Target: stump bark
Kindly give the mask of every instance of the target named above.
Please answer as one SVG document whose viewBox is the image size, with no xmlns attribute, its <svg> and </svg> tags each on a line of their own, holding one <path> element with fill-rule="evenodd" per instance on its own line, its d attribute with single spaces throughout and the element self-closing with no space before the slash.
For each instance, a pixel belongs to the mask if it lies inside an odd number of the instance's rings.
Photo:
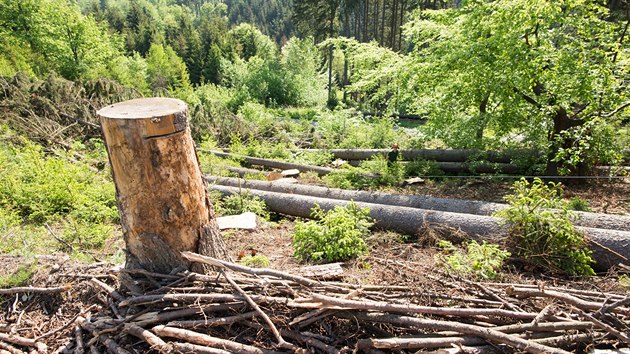
<svg viewBox="0 0 630 354">
<path fill-rule="evenodd" d="M 167 273 L 179 268 L 189 269 L 190 263 L 181 257 L 181 251 L 191 251 L 227 260 L 227 252 L 219 231 L 212 206 L 207 195 L 206 184 L 203 179 L 187 120 L 187 105 L 180 100 L 165 98 L 145 98 L 127 101 L 104 107 L 96 113 L 100 119 L 116 188 L 116 196 L 122 224 L 127 255 L 126 267 L 146 269 L 150 271 Z"/>
</svg>

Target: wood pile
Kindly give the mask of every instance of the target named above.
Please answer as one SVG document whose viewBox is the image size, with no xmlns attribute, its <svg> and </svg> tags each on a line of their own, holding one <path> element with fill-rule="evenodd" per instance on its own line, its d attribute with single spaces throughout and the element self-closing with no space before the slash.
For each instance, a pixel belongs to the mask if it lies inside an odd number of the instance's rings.
<svg viewBox="0 0 630 354">
<path fill-rule="evenodd" d="M 187 259 L 212 266 L 217 271 L 207 276 L 189 272 L 166 275 L 137 270 L 118 269 L 115 276 L 93 277 L 88 281 L 100 300 L 100 308 L 95 304 L 81 310 L 55 329 L 34 337 L 20 331 L 4 332 L 0 329 L 0 353 L 49 352 L 66 353 L 105 352 L 114 353 L 169 352 L 192 353 L 300 353 L 399 352 L 418 351 L 442 353 L 504 353 L 517 352 L 540 353 L 563 353 L 588 347 L 627 347 L 630 343 L 630 297 L 618 294 L 535 285 L 477 282 L 441 275 L 426 275 L 450 290 L 435 292 L 425 287 L 361 285 L 313 279 L 271 269 L 251 268 L 191 253 L 184 253 Z M 55 288 L 17 288 L 0 290 L 0 296 L 19 297 L 22 292 L 49 294 L 69 292 L 70 286 Z M 68 339 L 63 346 L 53 347 L 48 339 L 64 333 Z M 403 262 L 381 259 L 404 271 L 415 271 Z"/>
</svg>

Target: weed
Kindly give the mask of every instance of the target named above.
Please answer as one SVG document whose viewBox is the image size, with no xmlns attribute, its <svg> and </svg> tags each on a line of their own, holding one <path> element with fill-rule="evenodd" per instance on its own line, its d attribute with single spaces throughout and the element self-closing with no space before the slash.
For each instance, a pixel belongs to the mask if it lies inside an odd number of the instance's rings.
<svg viewBox="0 0 630 354">
<path fill-rule="evenodd" d="M 34 263 L 23 264 L 18 267 L 18 269 L 11 274 L 0 276 L 0 288 L 5 288 L 18 287 L 27 285 L 30 280 L 36 272 L 36 262 L 32 262 Z"/>
<path fill-rule="evenodd" d="M 571 275 L 593 275 L 591 251 L 585 248 L 586 242 L 583 235 L 576 230 L 572 222 L 575 217 L 568 207 L 568 203 L 562 199 L 562 190 L 558 184 L 550 183 L 546 184 L 537 178 L 531 183 L 524 179 L 514 183 L 513 189 L 514 193 L 505 197 L 510 206 L 496 214 L 512 224 L 511 234 L 515 245 L 515 254 L 520 257 L 526 262 L 550 271 L 565 273 Z"/>
<path fill-rule="evenodd" d="M 264 268 L 269 266 L 270 264 L 269 258 L 263 255 L 253 255 L 255 256 L 248 255 L 240 259 L 239 263 L 249 267 L 260 268 Z"/>
<path fill-rule="evenodd" d="M 438 164 L 434 161 L 421 159 L 416 159 L 405 164 L 405 175 L 410 177 L 415 176 L 443 176 L 445 173 L 440 169 Z"/>
<path fill-rule="evenodd" d="M 498 275 L 497 271 L 502 267 L 504 260 L 510 256 L 510 253 L 501 249 L 497 245 L 484 242 L 480 244 L 475 241 L 469 242 L 466 246 L 466 253 L 455 247 L 451 242 L 444 240 L 439 240 L 438 245 L 447 255 L 443 254 L 437 256 L 439 261 L 444 264 L 457 273 L 464 275 L 471 275 L 477 278 L 486 279 L 496 279 Z"/>
<path fill-rule="evenodd" d="M 263 200 L 246 192 L 247 193 L 236 194 L 225 197 L 220 204 L 216 211 L 222 215 L 235 215 L 247 212 L 252 212 L 265 220 L 269 220 L 270 214 L 266 204 Z"/>
<path fill-rule="evenodd" d="M 336 206 L 333 210 L 325 211 L 316 204 L 311 214 L 317 221 L 298 222 L 295 227 L 293 241 L 294 253 L 295 257 L 301 260 L 324 261 L 332 262 L 346 260 L 367 252 L 367 245 L 365 239 L 369 232 L 369 228 L 373 225 L 367 208 L 359 209 L 355 203 L 351 202 L 346 207 Z"/>
<path fill-rule="evenodd" d="M 592 211 L 587 200 L 577 196 L 570 198 L 567 205 L 568 209 L 576 211 L 581 211 L 588 212 Z"/>
</svg>

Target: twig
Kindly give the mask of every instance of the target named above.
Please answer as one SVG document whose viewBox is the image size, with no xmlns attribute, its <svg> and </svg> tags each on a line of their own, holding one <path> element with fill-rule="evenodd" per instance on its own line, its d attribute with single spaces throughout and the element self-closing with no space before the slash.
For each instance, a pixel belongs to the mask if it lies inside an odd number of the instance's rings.
<svg viewBox="0 0 630 354">
<path fill-rule="evenodd" d="M 85 318 L 79 316 L 75 322 L 74 333 L 74 335 L 76 344 L 75 349 L 75 353 L 81 354 L 83 353 L 85 349 L 85 345 L 83 339 L 83 333 L 81 327 L 81 323 L 85 322 Z"/>
<path fill-rule="evenodd" d="M 124 298 L 120 293 L 110 286 L 103 282 L 95 278 L 90 278 L 90 282 L 94 284 L 105 291 L 105 292 L 113 298 L 118 301 L 122 301 Z"/>
<path fill-rule="evenodd" d="M 5 351 L 11 354 L 24 354 L 26 353 L 14 347 L 7 343 L 0 341 L 0 349 Z"/>
<path fill-rule="evenodd" d="M 532 313 L 518 312 L 500 309 L 472 308 L 451 308 L 439 307 L 421 306 L 409 304 L 393 304 L 366 300 L 362 301 L 349 300 L 337 298 L 319 294 L 310 294 L 313 299 L 329 306 L 331 305 L 343 309 L 369 310 L 391 312 L 414 313 L 454 316 L 464 317 L 485 316 L 493 316 L 510 317 L 515 319 L 532 320 L 537 315 Z"/>
<path fill-rule="evenodd" d="M 200 320 L 176 321 L 172 321 L 167 323 L 166 325 L 171 327 L 184 328 L 209 327 L 220 326 L 225 325 L 229 325 L 239 321 L 243 319 L 250 319 L 254 317 L 258 313 L 255 311 L 252 311 L 232 316 L 216 318 Z"/>
<path fill-rule="evenodd" d="M 187 260 L 206 264 L 220 268 L 226 268 L 235 271 L 259 276 L 264 275 L 272 276 L 283 279 L 290 280 L 302 285 L 314 287 L 326 285 L 324 283 L 312 280 L 304 277 L 298 276 L 288 273 L 266 268 L 252 268 L 240 265 L 210 257 L 190 252 L 181 252 L 182 256 Z"/>
<path fill-rule="evenodd" d="M 39 336 L 33 340 L 38 341 L 45 338 L 53 335 L 66 329 L 75 323 L 75 322 L 79 317 L 84 315 L 84 314 L 89 312 L 92 309 L 98 305 L 92 305 L 86 309 L 81 311 L 72 318 L 72 319 L 62 326 Z"/>
<path fill-rule="evenodd" d="M 172 345 L 167 344 L 163 340 L 152 333 L 151 332 L 133 324 L 125 324 L 124 331 L 136 337 L 145 341 L 151 348 L 160 352 L 161 353 L 169 353 L 173 351 Z"/>
<path fill-rule="evenodd" d="M 625 334 L 621 332 L 615 328 L 588 314 L 579 308 L 575 307 L 575 309 L 579 314 L 593 323 L 597 327 L 602 329 L 606 331 L 625 342 L 625 343 L 630 344 L 630 338 Z"/>
<path fill-rule="evenodd" d="M 300 333 L 295 332 L 291 331 L 283 330 L 280 332 L 285 336 L 293 339 L 298 340 L 306 344 L 330 354 L 340 354 L 341 351 L 332 346 L 328 345 L 325 343 L 315 338 L 306 336 Z"/>
<path fill-rule="evenodd" d="M 74 251 L 74 247 L 68 242 L 57 236 L 56 234 L 46 222 L 45 225 L 45 226 L 53 238 L 54 238 L 61 243 L 65 245 L 68 249 L 68 251 Z"/>
<path fill-rule="evenodd" d="M 47 345 L 34 339 L 32 339 L 10 334 L 0 333 L 0 341 L 2 341 L 20 345 L 28 347 L 36 348 L 38 352 L 43 353 L 47 352 Z"/>
<path fill-rule="evenodd" d="M 175 338 L 187 341 L 196 344 L 225 349 L 234 352 L 250 354 L 266 354 L 271 352 L 256 347 L 247 345 L 232 341 L 218 338 L 189 330 L 170 327 L 160 325 L 152 328 L 152 331 L 156 334 L 161 336 Z"/>
<path fill-rule="evenodd" d="M 628 305 L 630 304 L 630 297 L 626 297 L 625 299 L 619 300 L 608 305 L 603 306 L 599 309 L 598 314 L 604 314 L 608 312 L 610 312 L 614 309 L 621 306 Z M 628 313 L 629 312 L 625 313 L 628 314 Z"/>
<path fill-rule="evenodd" d="M 288 349 L 295 351 L 300 348 L 288 342 L 286 342 L 276 327 L 268 316 L 249 295 L 228 276 L 222 269 L 221 273 L 226 280 L 233 286 L 235 290 L 243 296 L 248 304 L 260 315 L 267 324 L 278 342 L 278 347 Z"/>
<path fill-rule="evenodd" d="M 217 311 L 224 311 L 244 307 L 244 303 L 240 302 L 235 303 L 217 304 L 206 305 L 202 307 L 186 308 L 179 310 L 160 312 L 162 313 L 154 312 L 146 313 L 136 319 L 135 325 L 143 327 L 155 324 L 161 322 L 166 322 L 182 318 L 200 314 L 205 314 Z"/>
<path fill-rule="evenodd" d="M 601 303 L 583 300 L 575 296 L 551 290 L 545 290 L 543 291 L 531 289 L 527 289 L 512 287 L 506 288 L 506 293 L 511 296 L 526 297 L 543 297 L 552 298 L 564 301 L 566 303 L 584 310 L 598 310 L 605 306 Z M 612 312 L 626 313 L 630 310 L 626 308 L 613 308 Z"/>
<path fill-rule="evenodd" d="M 568 354 L 568 352 L 561 349 L 553 348 L 491 329 L 469 324 L 446 321 L 423 319 L 405 316 L 363 313 L 353 314 L 358 318 L 369 321 L 403 324 L 410 326 L 415 326 L 428 329 L 443 330 L 451 330 L 461 333 L 475 335 L 490 341 L 509 345 L 521 350 L 532 353 Z"/>
<path fill-rule="evenodd" d="M 539 313 L 532 321 L 531 324 L 535 326 L 540 322 L 544 320 L 550 316 L 555 307 L 553 304 L 552 304 L 545 306 Z"/>
<path fill-rule="evenodd" d="M 5 289 L 0 289 L 0 295 L 5 295 L 23 293 L 57 293 L 67 291 L 71 289 L 70 284 L 65 286 L 49 288 L 33 287 L 17 287 Z"/>
<path fill-rule="evenodd" d="M 175 342 L 171 343 L 177 351 L 175 352 L 186 353 L 211 354 L 231 354 L 232 352 L 220 349 L 188 343 L 183 343 Z"/>
</svg>

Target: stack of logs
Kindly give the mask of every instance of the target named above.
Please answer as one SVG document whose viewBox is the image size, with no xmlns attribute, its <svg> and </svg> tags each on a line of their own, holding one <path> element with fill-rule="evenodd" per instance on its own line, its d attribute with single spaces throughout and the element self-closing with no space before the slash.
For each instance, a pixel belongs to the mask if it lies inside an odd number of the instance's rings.
<svg viewBox="0 0 630 354">
<path fill-rule="evenodd" d="M 507 352 L 564 353 L 575 348 L 629 346 L 630 297 L 609 293 L 540 286 L 467 281 L 438 277 L 434 280 L 465 290 L 465 296 L 403 286 L 371 286 L 316 280 L 270 269 L 251 268 L 191 253 L 184 253 L 186 259 L 214 266 L 216 274 L 204 275 L 189 272 L 167 275 L 125 269 L 117 271 L 118 288 L 94 278 L 90 283 L 107 297 L 107 306 L 94 313 L 83 311 L 57 331 L 65 331 L 73 338 L 56 352 L 93 353 L 181 352 L 186 353 L 263 353 L 294 352 L 338 353 L 425 350 L 438 353 L 503 353 Z M 48 351 L 43 337 L 29 338 L 0 333 L 0 353 L 21 353 L 25 350 Z"/>
</svg>

